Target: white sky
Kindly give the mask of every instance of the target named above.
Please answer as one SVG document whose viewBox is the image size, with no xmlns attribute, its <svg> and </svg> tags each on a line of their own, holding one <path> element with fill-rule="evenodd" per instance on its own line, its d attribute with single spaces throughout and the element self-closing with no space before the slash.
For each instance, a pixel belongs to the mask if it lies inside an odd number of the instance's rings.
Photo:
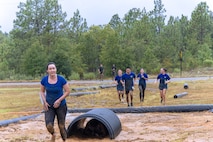
<svg viewBox="0 0 213 142">
<path fill-rule="evenodd" d="M 95 25 L 101 25 L 106 24 L 110 21 L 111 17 L 115 14 L 119 14 L 120 18 L 123 18 L 126 13 L 132 8 L 138 8 L 142 9 L 145 7 L 147 11 L 153 10 L 154 8 L 154 0 L 58 0 L 62 7 L 63 12 L 66 12 L 68 16 L 67 18 L 68 18 L 72 17 L 74 12 L 78 9 L 79 9 L 80 13 L 81 16 L 87 20 L 88 26 Z M 209 10 L 213 11 L 213 0 L 162 0 L 162 2 L 167 12 L 166 11 L 167 18 L 172 15 L 173 16 L 180 16 L 182 15 L 190 17 L 190 16 L 192 12 L 198 4 L 202 1 L 206 1 L 208 6 L 209 6 Z M 0 30 L 4 32 L 8 32 L 12 30 L 13 26 L 13 20 L 16 19 L 16 12 L 18 12 L 19 11 L 18 6 L 20 2 L 26 2 L 26 0 L 0 0 L 0 26 L 1 26 Z"/>
</svg>

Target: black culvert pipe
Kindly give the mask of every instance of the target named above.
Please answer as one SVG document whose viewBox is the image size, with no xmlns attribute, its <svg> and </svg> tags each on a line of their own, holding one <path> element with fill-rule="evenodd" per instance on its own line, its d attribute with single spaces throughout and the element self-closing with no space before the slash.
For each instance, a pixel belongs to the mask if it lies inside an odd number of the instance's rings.
<svg viewBox="0 0 213 142">
<path fill-rule="evenodd" d="M 176 98 L 180 98 L 189 94 L 187 93 L 189 92 L 181 92 L 183 93 L 175 94 L 174 96 L 175 100 Z"/>
<path fill-rule="evenodd" d="M 35 118 L 39 116 L 41 114 L 35 114 L 33 115 L 25 116 L 17 118 L 16 118 L 5 120 L 0 121 L 0 127 L 5 126 L 6 126 L 12 123 L 16 123 L 20 121 L 25 121 L 26 120 Z"/>
<path fill-rule="evenodd" d="M 188 84 L 186 83 L 184 83 L 184 89 L 188 89 Z"/>
<path fill-rule="evenodd" d="M 113 139 L 120 133 L 121 129 L 121 123 L 119 119 L 116 114 L 112 111 L 108 109 L 104 108 L 98 108 L 91 110 L 82 115 L 79 116 L 72 121 L 68 127 L 67 132 L 67 136 L 69 137 L 73 135 L 77 135 L 77 136 L 81 135 L 81 137 L 85 137 L 85 135 L 90 138 L 96 136 L 94 137 L 103 138 L 107 136 L 108 136 L 112 139 Z M 92 121 L 88 121 L 86 125 L 84 124 L 87 118 L 89 118 L 93 121 L 94 121 L 93 125 L 88 126 L 88 122 L 89 123 Z"/>
<path fill-rule="evenodd" d="M 135 107 L 117 108 L 108 108 L 111 110 L 116 113 L 142 113 L 159 112 L 191 112 L 206 111 L 211 110 L 213 109 L 213 105 L 211 104 L 199 105 L 201 104 L 196 104 L 192 105 L 185 105 L 167 106 L 162 106 L 144 107 Z M 93 109 L 92 108 L 90 109 L 68 109 L 68 112 L 71 113 L 84 113 L 89 111 Z"/>
<path fill-rule="evenodd" d="M 75 92 L 79 91 L 83 91 L 88 89 L 86 88 L 72 88 L 72 91 L 77 91 Z"/>
<path fill-rule="evenodd" d="M 99 86 L 101 89 L 110 88 L 116 87 L 116 85 L 114 84 L 110 85 L 101 85 Z"/>
<path fill-rule="evenodd" d="M 71 96 L 77 96 L 88 95 L 101 93 L 98 91 L 94 91 L 92 92 L 76 92 L 68 94 Z"/>
<path fill-rule="evenodd" d="M 72 90 L 77 92 L 78 91 L 91 90 L 95 90 L 99 88 L 99 86 L 88 86 L 90 87 L 86 87 L 76 88 L 72 88 Z"/>
</svg>

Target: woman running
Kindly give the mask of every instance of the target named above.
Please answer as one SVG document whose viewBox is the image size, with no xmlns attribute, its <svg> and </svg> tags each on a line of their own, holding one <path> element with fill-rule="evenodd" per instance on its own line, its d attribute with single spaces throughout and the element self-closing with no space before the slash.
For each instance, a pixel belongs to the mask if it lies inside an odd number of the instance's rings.
<svg viewBox="0 0 213 142">
<path fill-rule="evenodd" d="M 156 83 L 159 79 L 159 88 L 160 92 L 161 102 L 164 106 L 165 104 L 165 97 L 168 86 L 167 84 L 170 82 L 170 78 L 168 74 L 166 74 L 167 70 L 165 68 L 161 68 L 160 71 L 160 73 L 157 77 Z"/>
<path fill-rule="evenodd" d="M 122 70 L 118 70 L 118 74 L 115 78 L 115 81 L 117 85 L 117 89 L 118 97 L 120 102 L 124 102 L 124 87 L 122 83 Z"/>
<path fill-rule="evenodd" d="M 139 92 L 140 102 L 141 102 L 145 101 L 144 100 L 146 85 L 146 81 L 148 80 L 148 76 L 145 72 L 144 74 L 144 70 L 143 67 L 140 71 L 140 72 L 137 76 L 137 77 L 139 81 L 139 88 L 140 94 Z"/>
<path fill-rule="evenodd" d="M 43 102 L 43 105 L 45 113 L 45 119 L 46 127 L 49 133 L 52 135 L 51 142 L 55 142 L 55 136 L 56 138 L 54 127 L 54 123 L 55 117 L 57 117 L 58 125 L 58 127 L 60 131 L 61 137 L 63 140 L 65 142 L 67 138 L 67 134 L 65 125 L 65 121 L 67 110 L 67 106 L 65 98 L 69 95 L 70 91 L 69 85 L 68 84 L 64 77 L 61 77 L 63 76 L 57 74 L 57 69 L 55 63 L 51 62 L 47 64 L 47 71 L 48 75 L 44 76 L 41 81 L 41 94 Z"/>
</svg>

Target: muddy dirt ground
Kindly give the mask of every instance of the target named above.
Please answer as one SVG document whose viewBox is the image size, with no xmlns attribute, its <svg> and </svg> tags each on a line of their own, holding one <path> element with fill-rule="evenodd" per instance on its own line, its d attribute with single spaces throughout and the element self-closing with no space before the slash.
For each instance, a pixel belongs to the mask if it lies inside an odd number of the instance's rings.
<svg viewBox="0 0 213 142">
<path fill-rule="evenodd" d="M 99 139 L 82 139 L 74 137 L 67 139 L 67 142 L 78 142 L 82 141 L 89 142 L 101 142 L 99 141 L 108 142 L 213 142 L 213 113 L 209 112 L 194 112 L 192 113 L 156 113 L 124 114 L 117 114 L 121 122 L 122 126 L 122 131 L 115 139 L 111 140 L 109 138 Z M 44 120 L 44 116 L 42 113 L 40 116 L 34 119 L 29 120 L 20 122 L 15 124 L 11 124 L 8 126 L 0 128 L 0 142 L 49 142 L 51 138 L 47 131 L 45 127 Z M 76 113 L 74 114 L 68 114 L 66 120 L 66 125 L 67 127 L 74 118 L 80 115 Z M 56 142 L 62 142 L 58 129 L 57 125 L 55 125 L 56 133 Z"/>
</svg>

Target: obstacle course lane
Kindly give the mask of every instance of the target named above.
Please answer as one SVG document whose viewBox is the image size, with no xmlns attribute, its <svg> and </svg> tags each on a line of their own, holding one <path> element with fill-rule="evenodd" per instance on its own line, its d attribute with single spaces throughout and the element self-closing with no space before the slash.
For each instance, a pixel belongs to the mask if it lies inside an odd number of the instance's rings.
<svg viewBox="0 0 213 142">
<path fill-rule="evenodd" d="M 194 104 L 196 105 L 185 105 L 167 106 L 162 106 L 144 107 L 135 107 L 117 108 L 108 108 L 111 110 L 116 113 L 142 113 L 159 112 L 191 112 L 206 111 L 211 110 L 213 109 L 213 105 L 211 104 L 202 105 L 198 104 Z M 71 113 L 84 113 L 89 111 L 93 109 L 91 108 L 88 108 L 84 109 L 68 109 L 68 112 Z"/>
</svg>

